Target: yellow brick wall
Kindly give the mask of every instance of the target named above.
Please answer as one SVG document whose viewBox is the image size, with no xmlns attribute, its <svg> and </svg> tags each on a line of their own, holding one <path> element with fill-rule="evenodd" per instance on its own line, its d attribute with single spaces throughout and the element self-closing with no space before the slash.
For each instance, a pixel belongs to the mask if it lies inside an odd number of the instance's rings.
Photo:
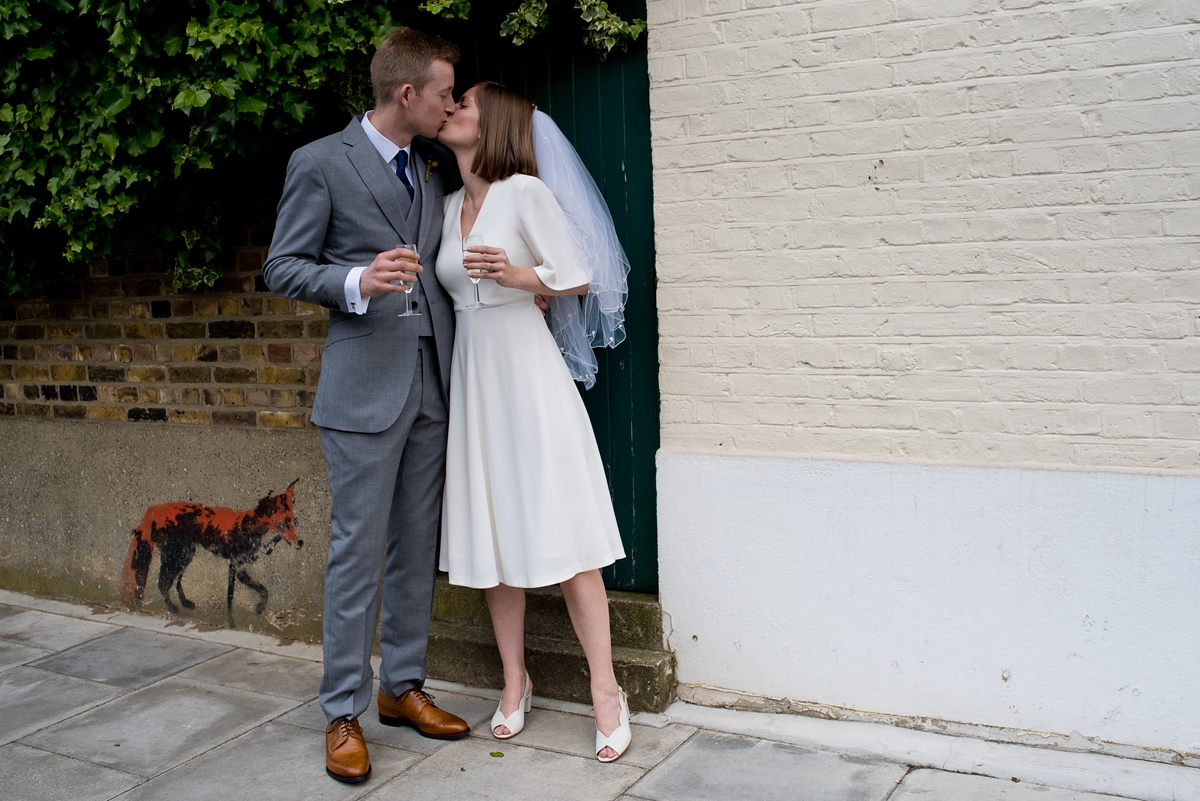
<svg viewBox="0 0 1200 801">
<path fill-rule="evenodd" d="M 272 295 L 260 281 L 265 247 L 238 248 L 228 269 L 212 290 L 174 294 L 162 266 L 136 258 L 95 262 L 83 273 L 58 285 L 50 298 L 0 302 L 0 415 L 139 422 L 159 422 L 293 428 L 306 426 L 319 377 L 321 353 L 328 322 L 325 308 Z"/>
</svg>

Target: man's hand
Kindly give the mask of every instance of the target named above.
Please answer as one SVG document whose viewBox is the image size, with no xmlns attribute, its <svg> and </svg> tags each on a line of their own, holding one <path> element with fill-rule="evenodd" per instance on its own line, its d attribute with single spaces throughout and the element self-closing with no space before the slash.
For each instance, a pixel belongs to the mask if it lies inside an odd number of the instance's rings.
<svg viewBox="0 0 1200 801">
<path fill-rule="evenodd" d="M 417 279 L 416 274 L 424 271 L 417 259 L 417 253 L 404 246 L 378 254 L 371 264 L 362 273 L 358 282 L 362 298 L 372 298 L 387 292 L 403 292 L 406 284 L 414 283 Z"/>
<path fill-rule="evenodd" d="M 541 311 L 544 317 L 550 306 L 550 298 L 547 296 L 539 294 L 535 294 L 534 297 L 535 304 Z"/>
</svg>

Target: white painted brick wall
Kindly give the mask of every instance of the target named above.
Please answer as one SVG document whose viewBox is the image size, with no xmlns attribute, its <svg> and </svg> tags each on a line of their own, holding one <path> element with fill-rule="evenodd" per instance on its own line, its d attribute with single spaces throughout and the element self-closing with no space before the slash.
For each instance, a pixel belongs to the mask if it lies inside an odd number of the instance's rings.
<svg viewBox="0 0 1200 801">
<path fill-rule="evenodd" d="M 664 447 L 680 450 L 980 464 L 1200 471 L 1200 0 L 819 0 L 648 0 Z"/>
</svg>

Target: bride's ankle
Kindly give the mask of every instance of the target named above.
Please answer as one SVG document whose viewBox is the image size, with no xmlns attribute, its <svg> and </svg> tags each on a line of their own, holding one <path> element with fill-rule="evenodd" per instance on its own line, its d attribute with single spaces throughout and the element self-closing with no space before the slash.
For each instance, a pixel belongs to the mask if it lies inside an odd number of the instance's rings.
<svg viewBox="0 0 1200 801">
<path fill-rule="evenodd" d="M 591 687 L 591 695 L 593 700 L 593 704 L 603 702 L 619 704 L 619 694 L 620 690 L 618 684 L 614 683 L 610 686 Z"/>
</svg>

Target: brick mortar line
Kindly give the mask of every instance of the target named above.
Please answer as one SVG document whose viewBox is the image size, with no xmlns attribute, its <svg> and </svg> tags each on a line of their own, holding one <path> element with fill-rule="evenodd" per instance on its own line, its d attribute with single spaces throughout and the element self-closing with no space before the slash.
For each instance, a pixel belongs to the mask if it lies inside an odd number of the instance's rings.
<svg viewBox="0 0 1200 801">
<path fill-rule="evenodd" d="M 1110 136 L 1092 134 L 1083 136 L 1043 139 L 1018 142 L 1008 139 L 992 140 L 968 145 L 958 144 L 894 150 L 874 149 L 860 153 L 800 155 L 783 159 L 711 162 L 687 168 L 689 172 L 702 171 L 705 167 L 732 164 L 752 166 L 774 164 L 798 165 L 813 159 L 832 161 L 860 158 L 878 158 L 890 155 L 912 155 L 986 151 L 994 153 L 998 152 L 1055 149 L 1079 145 L 1115 142 L 1124 135 L 1116 134 Z M 736 132 L 724 135 L 703 135 L 708 138 L 657 140 L 652 143 L 661 149 L 672 145 L 681 148 L 712 144 L 745 142 L 760 139 L 777 139 L 788 136 L 805 137 L 809 135 L 808 130 L 792 127 L 783 127 L 749 132 Z M 1197 135 L 1198 128 L 1128 135 L 1141 137 L 1172 136 L 1180 138 Z M 873 125 L 876 130 L 889 129 L 901 129 L 913 120 L 888 120 L 883 124 L 869 121 L 860 124 L 865 127 Z M 655 172 L 671 173 L 676 168 L 655 164 Z M 1190 105 L 1200 107 L 1200 95 L 1192 95 Z M 813 132 L 818 133 L 836 133 L 843 128 Z M 1120 174 L 1124 170 L 1108 168 Z"/>
<path fill-rule="evenodd" d="M 982 44 L 961 44 L 941 49 L 916 49 L 911 53 L 882 56 L 878 55 L 837 59 L 832 57 L 826 62 L 802 68 L 815 71 L 833 70 L 849 64 L 882 65 L 910 64 L 938 58 L 946 54 L 994 55 L 1044 48 L 1114 44 L 1148 37 L 1200 35 L 1200 22 L 1188 20 L 1177 22 L 1168 22 L 1155 27 L 1114 30 L 1106 33 L 1076 34 L 1058 34 L 1041 38 Z M 813 42 L 835 43 L 841 37 L 879 34 L 899 30 L 915 30 L 984 21 L 992 18 L 992 13 L 988 12 L 964 17 L 929 18 L 924 25 L 907 21 L 891 21 L 876 23 L 871 26 L 787 35 L 773 35 L 771 39 L 724 40 L 714 44 L 677 50 L 657 50 L 649 53 L 650 60 L 663 59 L 691 52 L 720 53 L 760 48 L 766 43 L 788 45 Z M 1168 64 L 1179 63 L 1188 59 L 1173 59 L 1165 61 L 1133 62 L 1123 65 L 1105 64 L 1085 69 L 1119 69 L 1123 67 L 1139 68 L 1149 64 Z M 688 26 L 697 23 L 670 23 L 651 26 L 666 33 L 673 25 Z M 762 13 L 748 13 L 738 19 L 755 20 L 771 15 L 770 11 Z M 705 17 L 709 27 L 733 21 Z M 771 74 L 783 67 L 754 73 Z M 1101 7 L 1113 7 L 1111 0 L 1107 0 Z"/>
<path fill-rule="evenodd" d="M 1004 22 L 1048 14 L 1062 14 L 1083 9 L 1097 9 L 1114 8 L 1112 0 L 1097 0 L 1090 2 L 1041 3 L 1024 8 L 1006 9 L 999 7 L 957 16 L 934 16 L 906 19 L 895 18 L 858 26 L 813 31 L 809 20 L 809 32 L 797 34 L 793 38 L 816 41 L 833 38 L 849 33 L 877 32 L 882 29 L 900 29 L 906 31 L 959 23 L 976 22 L 989 19 Z M 671 32 L 672 28 L 694 27 L 705 22 L 714 25 L 782 13 L 792 10 L 807 16 L 809 11 L 828 5 L 828 3 L 779 3 L 775 5 L 730 12 L 708 13 L 662 22 L 650 21 L 650 31 L 655 32 Z M 1157 31 L 1195 25 L 1195 21 L 1185 19 L 1180 21 L 1169 21 L 1149 27 L 1114 29 L 1106 33 L 1073 35 L 1068 34 L 1033 41 L 1055 41 L 1068 38 L 1090 38 L 1101 41 L 1105 37 L 1135 36 L 1144 31 Z"/>
<path fill-rule="evenodd" d="M 875 434 L 887 438 L 907 437 L 917 436 L 967 444 L 984 444 L 1008 441 L 1018 443 L 1036 435 L 1038 445 L 1049 445 L 1072 448 L 1093 445 L 1157 448 L 1164 449 L 1164 443 L 1160 439 L 1108 437 L 1100 435 L 1069 435 L 1044 432 L 1033 434 L 1025 432 L 1007 432 L 991 433 L 960 431 L 948 432 L 914 427 L 908 428 L 867 428 L 851 426 L 840 427 L 833 425 L 818 426 L 810 424 L 778 424 L 756 423 L 752 428 L 800 433 L 844 435 L 865 434 Z M 1196 448 L 1195 440 L 1174 440 L 1166 443 L 1165 447 L 1190 451 Z M 715 429 L 729 426 L 724 423 L 702 423 L 689 422 L 676 424 L 690 428 L 697 426 L 710 426 Z M 1200 468 L 1164 468 L 1172 470 L 1200 470 Z M 996 461 L 1006 464 L 1009 457 L 1002 456 Z M 946 464 L 938 460 L 929 460 L 930 464 Z M 1055 462 L 1054 464 L 1080 464 L 1077 462 Z M 799 454 L 801 451 L 784 451 L 788 454 Z M 735 441 L 740 434 L 731 434 Z M 1026 469 L 1046 469 L 1039 467 Z"/>
<path fill-rule="evenodd" d="M 1200 477 L 1200 468 L 1158 468 L 1142 466 L 1119 466 L 1100 464 L 1081 465 L 1068 462 L 1032 465 L 1028 462 L 1008 462 L 982 463 L 975 461 L 960 461 L 913 456 L 899 457 L 881 453 L 863 454 L 827 452 L 769 451 L 752 448 L 719 450 L 715 447 L 686 445 L 682 443 L 661 446 L 659 450 L 667 453 L 707 456 L 761 458 L 908 465 L 943 467 L 961 467 L 977 469 L 1016 469 L 1039 472 L 1056 471 Z M 728 436 L 732 438 L 737 435 L 731 432 Z"/>
<path fill-rule="evenodd" d="M 1200 199 L 1200 193 L 1197 198 L 1184 201 L 1171 201 L 1179 207 L 1163 208 L 1164 204 L 1150 203 L 1127 203 L 1081 202 L 1077 205 L 1017 206 L 988 206 L 980 208 L 949 211 L 919 209 L 911 211 L 899 211 L 893 214 L 784 217 L 774 220 L 755 220 L 753 230 L 762 230 L 762 225 L 799 225 L 818 222 L 848 222 L 875 223 L 954 219 L 1011 218 L 1014 212 L 1049 215 L 1078 214 L 1081 209 L 1089 209 L 1094 215 L 1109 216 L 1119 211 L 1169 213 L 1174 211 L 1195 210 Z M 1173 234 L 1165 233 L 1147 236 L 1143 234 L 1132 235 L 1108 234 L 1102 237 L 1072 237 L 1056 236 L 1043 239 L 1025 239 L 968 240 L 972 241 L 1035 242 L 1056 241 L 1065 242 L 1131 240 L 1158 242 L 1164 239 L 1172 241 L 1197 238 L 1197 234 Z M 882 242 L 878 245 L 845 249 L 858 250 L 879 247 L 916 247 Z M 730 200 L 762 199 L 774 197 L 770 194 L 741 196 Z M 699 203 L 720 202 L 716 197 L 693 201 Z M 720 220 L 733 228 L 741 221 L 735 220 Z M 857 187 L 837 187 L 839 191 L 854 191 Z M 820 190 L 795 189 L 794 192 L 812 193 Z M 688 208 L 683 204 L 672 204 L 674 208 Z"/>
<path fill-rule="evenodd" d="M 1190 107 L 1200 103 L 1200 95 L 1190 93 L 1185 95 L 1171 95 L 1144 101 L 1106 101 L 1102 104 L 1066 106 L 1058 104 L 1050 106 L 1009 108 L 984 111 L 963 110 L 955 113 L 932 116 L 891 117 L 812 125 L 795 125 L 785 122 L 784 127 L 768 128 L 735 132 L 739 138 L 757 138 L 774 133 L 783 134 L 835 133 L 867 128 L 886 129 L 901 128 L 919 123 L 931 127 L 946 122 L 960 122 L 968 120 L 979 120 L 984 122 L 1007 121 L 1014 116 L 1045 116 L 1039 113 L 1050 109 L 1063 114 L 1076 113 L 1085 114 L 1105 110 L 1128 111 L 1140 111 L 1149 106 L 1179 106 L 1184 99 Z M 1038 149 L 1041 142 L 1066 143 L 1077 141 L 1108 141 L 1144 138 L 1154 141 L 1187 136 L 1197 129 L 1180 130 L 1134 134 L 1090 135 L 1083 137 L 1058 138 L 1010 144 L 1015 152 L 1031 147 Z M 703 144 L 713 141 L 728 141 L 736 134 L 690 134 L 686 144 Z M 976 145 L 956 145 L 938 149 L 954 150 L 972 147 L 991 146 L 1008 143 L 1010 139 Z M 699 114 L 692 113 L 659 119 L 691 119 Z M 724 113 L 734 106 L 723 105 L 713 113 Z M 666 143 L 679 142 L 673 139 Z"/>
<path fill-rule="evenodd" d="M 1039 150 L 1075 147 L 1086 144 L 1103 146 L 1161 142 L 1192 141 L 1196 139 L 1197 130 L 1186 130 L 1141 134 L 1115 135 L 1104 137 L 1094 136 L 1064 140 L 1041 140 L 1050 146 L 1032 147 L 1040 143 L 1021 144 L 1004 142 L 949 146 L 940 149 L 891 151 L 886 152 L 915 157 L 927 152 L 956 154 L 982 152 L 992 154 L 1025 152 L 1029 150 Z M 802 164 L 839 164 L 880 158 L 878 154 L 861 153 L 855 154 L 806 156 L 788 160 L 741 162 L 724 162 L 684 167 L 659 167 L 654 171 L 662 176 L 706 174 L 722 168 L 730 170 L 763 168 L 780 164 L 795 166 Z M 1030 173 L 1026 175 L 1086 176 L 1101 173 L 1115 173 L 1123 175 L 1129 172 L 1167 168 L 1109 167 L 1102 170 L 1074 171 L 1062 171 L 1054 173 Z M 670 140 L 669 144 L 675 144 L 681 147 L 730 141 L 729 137 L 711 135 L 712 139 L 701 142 Z M 795 130 L 790 128 L 763 129 L 754 136 L 747 135 L 742 139 L 759 138 L 772 134 Z M 1200 165 L 1194 164 L 1176 165 L 1176 169 L 1191 169 L 1200 173 Z M 902 184 L 928 185 L 935 182 L 921 180 Z M 984 175 L 977 179 L 962 180 L 992 180 Z M 827 188 L 841 188 L 841 185 L 831 184 Z M 880 186 L 898 185 L 885 183 Z M 655 203 L 671 201 L 661 201 L 656 198 Z"/>
<path fill-rule="evenodd" d="M 684 253 L 659 253 L 659 263 L 670 258 L 693 258 L 698 255 L 710 255 L 727 258 L 731 255 L 762 254 L 798 254 L 833 251 L 858 255 L 876 251 L 893 252 L 907 248 L 935 247 L 985 248 L 996 249 L 1003 245 L 1035 246 L 1048 244 L 1093 243 L 1095 247 L 1105 243 L 1127 244 L 1133 242 L 1164 245 L 1181 244 L 1180 240 L 1195 239 L 1195 235 L 1177 236 L 1158 235 L 1153 237 L 1115 237 L 1066 239 L 1058 237 L 1045 239 L 1022 239 L 1014 238 L 979 240 L 921 242 L 913 244 L 892 244 L 884 242 L 863 246 L 829 245 L 729 251 L 691 251 Z M 861 218 L 832 218 L 779 221 L 768 223 L 722 223 L 726 233 L 741 231 L 760 232 L 767 228 L 800 224 L 807 222 L 834 222 L 859 220 Z M 1184 270 L 1157 270 L 1147 275 L 1161 275 L 1183 272 Z M 959 216 L 963 219 L 979 219 L 981 215 L 963 211 Z M 1056 275 L 1056 273 L 1019 273 L 1020 276 Z M 1100 276 L 1117 274 L 1113 272 L 1099 270 L 1092 274 Z M 693 230 L 711 230 L 711 223 Z M 946 275 L 980 274 L 974 271 L 968 273 L 950 273 Z M 664 284 L 670 280 L 659 277 Z M 1037 212 L 1035 206 L 1030 212 Z"/>
<path fill-rule="evenodd" d="M 1161 62 L 1140 62 L 1123 65 L 1097 65 L 1080 68 L 1050 67 L 1041 72 L 981 75 L 967 78 L 919 83 L 908 82 L 831 92 L 815 92 L 801 95 L 795 99 L 859 97 L 868 93 L 882 95 L 923 88 L 945 88 L 962 89 L 974 86 L 1009 83 L 1026 85 L 1032 80 L 1043 80 L 1049 76 L 1060 76 L 1058 80 L 1086 77 L 1111 77 L 1115 75 L 1194 66 L 1200 59 L 1199 55 L 1188 58 Z M 763 70 L 747 70 L 734 74 L 709 75 L 701 78 L 655 79 L 650 83 L 652 116 L 654 120 L 654 93 L 677 87 L 710 87 L 716 77 L 726 81 L 751 81 L 764 78 L 786 77 L 792 75 L 810 75 L 815 72 L 832 72 L 836 68 L 829 65 L 811 66 L 794 65 Z M 891 59 L 893 68 L 911 57 L 899 56 Z M 681 54 L 713 52 L 706 48 L 694 48 Z M 851 65 L 863 63 L 852 58 L 837 65 Z"/>
<path fill-rule="evenodd" d="M 950 18 L 953 19 L 974 19 L 983 16 L 1002 18 L 1058 11 L 1069 11 L 1084 8 L 1110 8 L 1114 6 L 1112 0 L 1057 0 L 1057 2 L 1039 2 L 1025 7 L 1003 8 L 1000 2 L 995 2 L 992 8 L 982 11 Z M 703 12 L 701 16 L 681 18 L 678 22 L 682 23 L 704 19 L 740 17 L 756 15 L 794 8 L 806 12 L 829 5 L 825 0 L 784 0 L 773 5 L 767 5 L 735 11 Z M 892 20 L 878 24 L 916 24 L 941 19 L 935 16 L 918 18 L 907 20 Z M 673 21 L 669 23 L 651 23 L 655 28 L 677 23 Z M 651 0 L 656 5 L 669 5 L 661 0 Z"/>
<path fill-rule="evenodd" d="M 655 204 L 670 208 L 688 208 L 690 204 L 720 202 L 724 200 L 780 199 L 803 193 L 806 199 L 819 199 L 834 193 L 846 193 L 878 187 L 879 191 L 893 195 L 906 189 L 930 187 L 947 188 L 971 187 L 985 183 L 989 186 L 1013 184 L 1036 183 L 1044 185 L 1055 176 L 1070 180 L 1077 176 L 1122 175 L 1135 171 L 1109 171 L 1083 173 L 1030 173 L 1005 177 L 980 176 L 976 178 L 960 178 L 944 180 L 899 181 L 873 184 L 865 179 L 859 185 L 828 185 L 817 187 L 799 186 L 753 193 L 731 191 L 674 201 L 666 200 Z M 1091 200 L 1072 205 L 1054 204 L 1031 206 L 991 206 L 970 210 L 974 213 L 1005 210 L 1076 210 L 1080 207 L 1114 207 L 1165 212 L 1195 209 L 1200 197 L 1199 191 L 1196 197 L 1183 200 L 1143 201 L 1119 203 L 1108 203 Z M 874 219 L 891 220 L 919 215 L 923 218 L 936 215 L 947 216 L 964 212 L 921 210 L 899 211 L 891 215 L 851 216 L 826 219 Z M 1131 177 L 1151 177 L 1200 178 L 1200 166 L 1195 171 L 1181 175 L 1177 171 Z M 791 218 L 790 222 L 801 222 L 810 218 Z M 930 202 L 900 198 L 910 203 Z M 1078 180 L 1107 180 L 1102 178 L 1090 179 L 1083 177 Z M 1183 234 L 1179 237 L 1198 236 L 1195 234 Z"/>
</svg>

